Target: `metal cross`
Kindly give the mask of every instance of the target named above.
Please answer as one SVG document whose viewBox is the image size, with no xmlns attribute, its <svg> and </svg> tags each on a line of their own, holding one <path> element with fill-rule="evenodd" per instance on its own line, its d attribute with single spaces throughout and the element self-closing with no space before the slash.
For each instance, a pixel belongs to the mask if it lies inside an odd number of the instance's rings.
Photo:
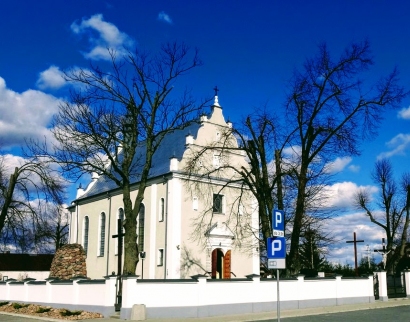
<svg viewBox="0 0 410 322">
<path fill-rule="evenodd" d="M 122 231 L 122 220 L 118 218 L 117 225 L 117 233 L 116 235 L 112 235 L 112 238 L 118 238 L 118 260 L 117 291 L 116 289 L 117 295 L 116 297 L 115 310 L 119 312 L 122 305 L 122 281 L 121 277 L 122 251 L 123 239 L 122 237 L 126 235 Z"/>
<path fill-rule="evenodd" d="M 118 219 L 117 229 L 117 233 L 116 235 L 112 235 L 112 238 L 118 238 L 118 270 L 117 274 L 120 275 L 121 275 L 121 269 L 122 253 L 123 241 L 122 237 L 126 235 L 122 231 L 122 220 L 120 219 Z"/>
<path fill-rule="evenodd" d="M 358 276 L 358 272 L 357 259 L 357 246 L 356 244 L 360 242 L 364 242 L 364 240 L 356 240 L 356 232 L 354 232 L 354 240 L 352 241 L 346 241 L 346 243 L 354 243 L 354 247 L 355 263 L 355 270 L 356 276 Z"/>
<path fill-rule="evenodd" d="M 218 92 L 219 90 L 216 85 L 214 89 L 215 93 L 215 96 L 218 96 Z"/>
</svg>

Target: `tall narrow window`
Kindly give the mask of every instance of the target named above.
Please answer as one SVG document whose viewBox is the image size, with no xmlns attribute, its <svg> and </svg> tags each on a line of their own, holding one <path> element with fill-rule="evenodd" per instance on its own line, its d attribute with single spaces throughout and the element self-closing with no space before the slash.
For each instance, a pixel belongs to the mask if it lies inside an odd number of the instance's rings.
<svg viewBox="0 0 410 322">
<path fill-rule="evenodd" d="M 158 249 L 158 253 L 157 266 L 163 266 L 164 254 L 164 249 Z"/>
<path fill-rule="evenodd" d="M 99 239 L 99 256 L 104 256 L 105 250 L 105 233 L 106 217 L 104 212 L 102 212 L 100 216 L 100 223 L 99 232 L 100 230 Z"/>
<path fill-rule="evenodd" d="M 138 218 L 138 251 L 144 251 L 144 231 L 145 213 L 145 208 L 144 204 L 141 204 L 139 211 Z"/>
<path fill-rule="evenodd" d="M 83 247 L 86 255 L 87 257 L 88 249 L 88 245 L 89 227 L 89 220 L 88 216 L 86 216 L 84 217 L 83 228 Z"/>
<path fill-rule="evenodd" d="M 159 221 L 164 221 L 165 213 L 165 203 L 164 198 L 162 198 L 160 199 L 159 212 Z"/>
</svg>

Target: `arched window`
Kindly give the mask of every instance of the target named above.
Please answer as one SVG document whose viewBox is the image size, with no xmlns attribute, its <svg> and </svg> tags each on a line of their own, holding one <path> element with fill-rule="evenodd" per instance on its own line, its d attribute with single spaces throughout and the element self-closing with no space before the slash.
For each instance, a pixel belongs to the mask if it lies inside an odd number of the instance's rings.
<svg viewBox="0 0 410 322">
<path fill-rule="evenodd" d="M 141 204 L 139 209 L 138 220 L 138 250 L 139 252 L 144 251 L 144 232 L 145 212 L 145 208 L 144 204 Z"/>
<path fill-rule="evenodd" d="M 118 231 L 118 219 L 121 219 L 121 222 L 123 222 L 125 218 L 124 212 L 123 208 L 119 208 L 118 210 L 116 224 L 116 228 L 115 233 L 119 232 Z M 118 255 L 118 238 L 116 238 L 115 241 L 115 249 L 114 254 L 117 255 Z M 121 233 L 124 233 L 124 228 L 122 225 L 121 229 Z M 123 236 L 122 238 L 124 238 Z"/>
<path fill-rule="evenodd" d="M 164 221 L 165 211 L 165 203 L 164 198 L 160 198 L 159 213 L 159 220 L 160 222 Z"/>
<path fill-rule="evenodd" d="M 88 245 L 89 227 L 89 220 L 88 216 L 86 216 L 84 217 L 83 226 L 83 246 L 86 256 L 88 252 Z"/>
<path fill-rule="evenodd" d="M 103 211 L 100 215 L 99 228 L 99 251 L 98 255 L 100 256 L 104 256 L 105 250 L 105 232 L 106 220 L 106 216 L 104 212 Z"/>
</svg>

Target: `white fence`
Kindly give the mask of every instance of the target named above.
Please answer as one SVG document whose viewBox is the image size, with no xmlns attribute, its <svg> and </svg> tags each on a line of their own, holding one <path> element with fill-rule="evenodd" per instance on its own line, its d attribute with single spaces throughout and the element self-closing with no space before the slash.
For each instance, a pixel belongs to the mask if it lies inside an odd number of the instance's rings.
<svg viewBox="0 0 410 322">
<path fill-rule="evenodd" d="M 221 280 L 211 280 L 203 276 L 197 276 L 189 280 L 143 280 L 133 276 L 124 276 L 123 283 L 121 318 L 126 319 L 136 315 L 133 311 L 133 305 L 138 304 L 135 308 L 144 312 L 148 318 L 174 317 L 200 317 L 270 311 L 276 311 L 277 281 L 272 279 L 262 279 L 258 276 L 250 276 L 243 279 Z M 111 276 L 101 280 L 93 280 L 81 279 L 66 281 L 57 280 L 37 281 L 29 278 L 23 282 L 12 281 L 0 282 L 0 301 L 8 301 L 45 304 L 70 309 L 81 309 L 99 312 L 107 316 L 114 313 L 114 305 L 116 297 L 116 276 Z M 368 303 L 374 301 L 373 276 L 357 278 L 341 278 L 343 277 L 305 279 L 303 275 L 290 279 L 280 280 L 280 292 L 281 310 L 296 309 L 311 307 L 338 305 L 353 303 Z M 379 284 L 386 281 L 385 272 L 380 272 Z M 382 284 L 380 290 L 382 299 L 387 300 Z"/>
</svg>

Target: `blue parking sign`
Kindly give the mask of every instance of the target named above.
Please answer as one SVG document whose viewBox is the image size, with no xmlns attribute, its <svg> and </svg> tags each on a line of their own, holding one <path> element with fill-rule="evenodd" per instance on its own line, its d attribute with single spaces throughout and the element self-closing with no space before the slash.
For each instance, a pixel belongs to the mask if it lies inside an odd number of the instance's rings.
<svg viewBox="0 0 410 322">
<path fill-rule="evenodd" d="M 284 212 L 280 210 L 273 210 L 272 219 L 272 229 L 276 231 L 284 231 L 284 222 L 285 224 Z"/>
<path fill-rule="evenodd" d="M 270 259 L 281 259 L 286 258 L 286 241 L 285 237 L 269 237 L 267 240 L 267 258 Z"/>
</svg>

